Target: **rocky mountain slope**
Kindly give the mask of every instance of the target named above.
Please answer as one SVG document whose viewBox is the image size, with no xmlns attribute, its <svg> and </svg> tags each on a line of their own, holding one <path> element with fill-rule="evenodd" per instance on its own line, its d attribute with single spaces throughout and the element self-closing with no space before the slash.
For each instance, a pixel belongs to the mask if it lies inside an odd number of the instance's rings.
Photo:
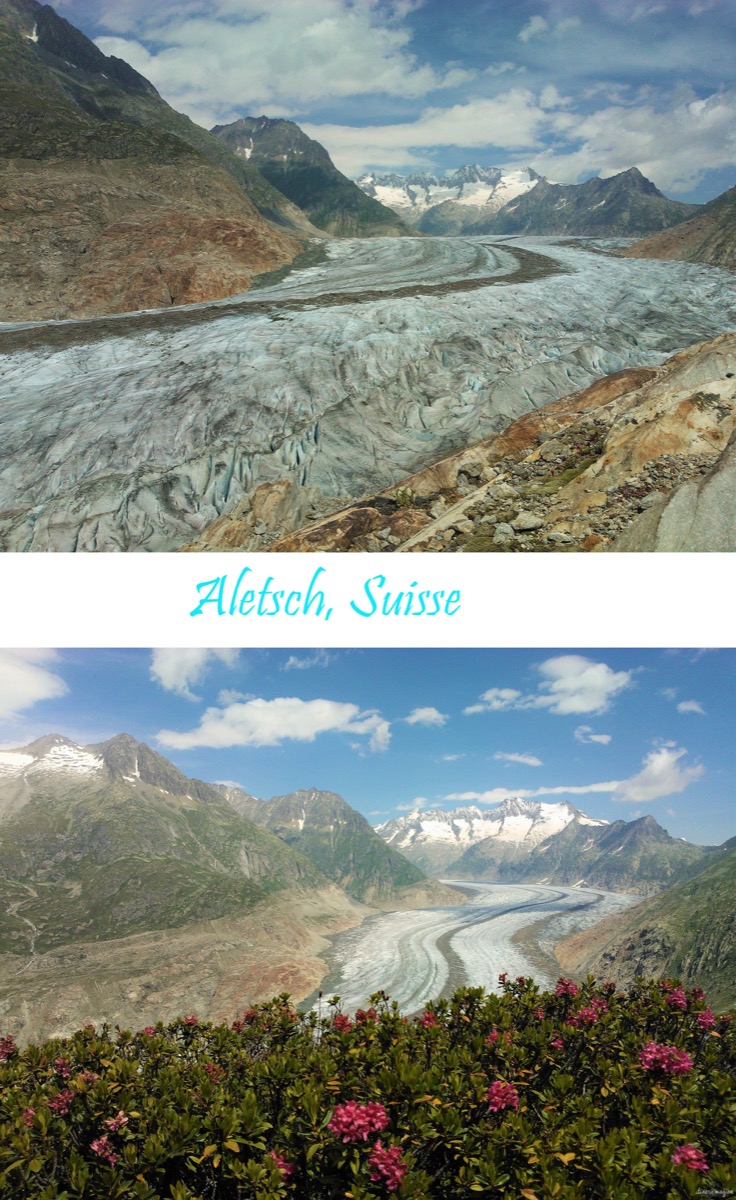
<svg viewBox="0 0 736 1200">
<path fill-rule="evenodd" d="M 470 853 L 477 847 L 494 847 L 495 862 L 499 862 L 527 856 L 534 847 L 565 828 L 570 822 L 578 821 L 585 825 L 606 825 L 604 821 L 592 820 L 569 803 L 544 803 L 517 798 L 509 798 L 491 809 L 483 810 L 473 806 L 450 810 L 416 810 L 406 815 L 378 825 L 375 830 L 388 844 L 422 869 L 432 874 L 456 873 L 453 868 L 468 855 L 471 862 L 477 862 Z M 473 871 L 467 878 L 478 878 Z"/>
<path fill-rule="evenodd" d="M 582 236 L 635 236 L 665 229 L 687 219 L 699 210 L 698 206 L 668 199 L 636 168 L 631 168 L 607 179 L 593 178 L 581 184 L 562 185 L 543 180 L 533 189 L 507 205 L 491 220 L 478 227 L 477 232 L 555 234 Z"/>
<path fill-rule="evenodd" d="M 316 234 L 306 217 L 253 168 L 230 153 L 220 141 L 168 106 L 150 83 L 120 59 L 105 56 L 89 39 L 52 9 L 33 0 L 0 0 L 0 256 L 0 320 L 82 316 L 214 299 L 248 289 L 255 275 L 290 262 L 303 247 L 297 237 Z"/>
<path fill-rule="evenodd" d="M 714 852 L 706 866 L 691 878 L 673 886 L 622 914 L 607 918 L 592 929 L 573 935 L 557 945 L 556 954 L 564 971 L 584 975 L 590 972 L 600 978 L 613 979 L 621 986 L 629 985 L 640 974 L 648 977 L 677 976 L 689 987 L 696 983 L 704 988 L 709 999 L 717 1008 L 736 1006 L 736 839 L 731 839 Z"/>
<path fill-rule="evenodd" d="M 88 1020 L 118 1020 L 128 1025 L 168 1018 L 194 1006 L 200 1015 L 228 1020 L 247 1004 L 284 990 L 304 997 L 316 987 L 326 971 L 321 957 L 330 935 L 356 925 L 378 909 L 458 902 L 458 892 L 436 883 L 383 843 L 364 819 L 336 795 L 311 789 L 264 803 L 242 791 L 188 778 L 163 756 L 124 733 L 101 744 L 80 746 L 60 735 L 48 735 L 20 749 L 0 751 L 0 1017 L 4 1028 L 24 1038 L 65 1031 Z"/>
<path fill-rule="evenodd" d="M 414 173 L 404 176 L 394 174 L 378 175 L 367 173 L 357 180 L 358 186 L 367 194 L 393 210 L 405 221 L 424 233 L 437 234 L 473 233 L 477 223 L 495 214 L 506 205 L 536 186 L 541 177 L 531 169 L 511 171 L 474 164 L 461 167 L 442 176 L 430 173 Z"/>
<path fill-rule="evenodd" d="M 702 262 L 736 269 L 736 186 L 704 206 L 698 214 L 673 228 L 654 235 L 622 251 L 622 255 L 629 257 L 647 257 Z"/>
<path fill-rule="evenodd" d="M 236 789 L 224 788 L 223 794 L 231 805 L 254 821 L 266 827 L 293 849 L 306 857 L 325 875 L 355 899 L 381 907 L 395 905 L 406 907 L 427 903 L 456 902 L 458 896 L 425 879 L 424 873 L 385 843 L 364 817 L 353 809 L 337 794 L 316 789 L 302 790 L 261 802 Z"/>
<path fill-rule="evenodd" d="M 736 334 L 728 333 L 675 354 L 658 367 L 633 368 L 608 375 L 591 386 L 517 419 L 499 434 L 476 443 L 360 502 L 272 543 L 271 551 L 323 550 L 509 552 L 536 551 L 720 551 L 736 549 Z"/>
<path fill-rule="evenodd" d="M 263 117 L 247 117 L 227 125 L 214 127 L 212 131 L 233 153 L 253 166 L 279 191 L 300 208 L 319 229 L 336 236 L 398 236 L 408 231 L 391 210 L 366 194 L 335 167 L 326 149 L 308 136 L 292 121 Z"/>
<path fill-rule="evenodd" d="M 579 236 L 639 236 L 670 228 L 699 212 L 701 207 L 668 199 L 635 167 L 606 179 L 595 178 L 578 185 L 554 184 L 530 169 L 506 172 L 499 168 L 466 166 L 441 178 L 432 175 L 386 176 L 364 175 L 357 183 L 368 195 L 375 196 L 426 234 L 561 234 Z"/>
</svg>

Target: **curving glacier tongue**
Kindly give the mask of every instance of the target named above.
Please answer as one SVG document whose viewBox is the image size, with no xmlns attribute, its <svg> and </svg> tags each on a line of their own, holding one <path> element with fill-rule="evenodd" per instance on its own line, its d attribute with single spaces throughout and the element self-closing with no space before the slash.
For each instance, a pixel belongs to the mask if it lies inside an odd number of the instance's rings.
<svg viewBox="0 0 736 1200">
<path fill-rule="evenodd" d="M 498 430 L 523 413 L 631 364 L 658 362 L 673 350 L 736 325 L 736 280 L 731 272 L 683 263 L 615 258 L 573 245 L 529 238 L 496 246 L 468 238 L 334 241 L 327 262 L 236 300 L 178 312 L 0 330 L 3 465 L 0 469 L 0 543 L 6 550 L 168 550 L 190 543 L 220 515 L 244 506 L 263 483 L 280 487 L 281 502 L 272 525 L 255 523 L 247 549 L 261 549 L 275 536 L 402 478 L 454 449 Z"/>
</svg>

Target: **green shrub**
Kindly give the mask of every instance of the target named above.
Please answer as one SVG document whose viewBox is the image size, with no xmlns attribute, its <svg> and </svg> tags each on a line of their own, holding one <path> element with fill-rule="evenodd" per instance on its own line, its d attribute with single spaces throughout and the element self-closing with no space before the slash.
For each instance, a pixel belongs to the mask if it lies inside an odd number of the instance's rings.
<svg viewBox="0 0 736 1200">
<path fill-rule="evenodd" d="M 9 1036 L 0 1041 L 0 1194 L 37 1200 L 280 1200 L 367 1200 L 394 1195 L 401 1200 L 470 1200 L 477 1196 L 531 1200 L 673 1200 L 698 1194 L 723 1195 L 736 1185 L 733 1164 L 736 1160 L 736 1039 L 728 1017 L 714 1018 L 697 988 L 686 994 L 675 982 L 637 983 L 628 994 L 560 980 L 556 991 L 541 993 L 531 981 L 502 979 L 502 995 L 464 988 L 410 1020 L 381 992 L 370 998 L 370 1008 L 347 1017 L 335 997 L 318 1013 L 299 1014 L 284 995 L 247 1011 L 230 1028 L 187 1017 L 135 1033 L 88 1026 L 71 1036 L 18 1050 Z"/>
</svg>

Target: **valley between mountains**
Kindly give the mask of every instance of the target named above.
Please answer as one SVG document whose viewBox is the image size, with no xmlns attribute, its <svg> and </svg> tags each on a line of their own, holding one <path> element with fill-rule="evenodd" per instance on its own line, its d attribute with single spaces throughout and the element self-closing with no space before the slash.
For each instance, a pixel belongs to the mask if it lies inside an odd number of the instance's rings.
<svg viewBox="0 0 736 1200">
<path fill-rule="evenodd" d="M 733 871 L 734 846 L 703 847 L 672 838 L 652 817 L 610 823 L 587 816 L 570 804 L 508 799 L 492 810 L 416 811 L 375 829 L 337 794 L 310 788 L 263 801 L 231 785 L 191 780 L 150 747 L 125 734 L 84 748 L 56 734 L 0 755 L 0 1015 L 4 1027 L 23 1041 L 67 1032 L 87 1021 L 111 1021 L 130 1026 L 171 1019 L 186 1008 L 214 1020 L 230 1020 L 245 1006 L 286 990 L 308 1006 L 318 1002 L 317 989 L 342 995 L 348 1008 L 358 1007 L 375 990 L 388 989 L 408 1013 L 465 984 L 494 988 L 501 971 L 530 975 L 549 985 L 564 961 L 580 976 L 592 966 L 613 978 L 631 978 L 645 962 L 648 975 L 677 973 L 707 980 L 713 1001 L 728 1006 L 734 999 Z M 685 910 L 689 941 L 677 934 Z M 709 880 L 720 880 L 716 900 Z"/>
</svg>

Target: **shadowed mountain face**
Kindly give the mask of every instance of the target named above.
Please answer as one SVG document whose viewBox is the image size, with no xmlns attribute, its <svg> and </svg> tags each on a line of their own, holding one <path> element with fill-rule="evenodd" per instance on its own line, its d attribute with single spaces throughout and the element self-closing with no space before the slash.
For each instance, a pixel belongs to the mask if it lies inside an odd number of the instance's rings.
<svg viewBox="0 0 736 1200">
<path fill-rule="evenodd" d="M 247 117 L 225 126 L 216 126 L 212 131 L 234 153 L 257 168 L 269 182 L 307 214 L 311 222 L 326 232 L 338 236 L 397 236 L 407 232 L 406 228 L 391 210 L 367 195 L 335 167 L 324 147 L 309 137 L 293 122 L 280 119 Z"/>
<path fill-rule="evenodd" d="M 736 267 L 736 186 L 704 206 L 695 216 L 670 230 L 659 233 L 620 252 L 625 256 L 682 260 L 732 268 Z"/>
<path fill-rule="evenodd" d="M 223 789 L 229 802 L 274 833 L 293 849 L 306 856 L 321 872 L 340 886 L 353 898 L 370 902 L 389 901 L 400 889 L 423 883 L 424 873 L 385 844 L 363 816 L 355 811 L 339 795 L 315 789 L 301 790 L 263 803 L 233 789 Z"/>
<path fill-rule="evenodd" d="M 565 939 L 556 949 L 563 968 L 584 975 L 589 972 L 627 986 L 638 976 L 677 976 L 688 986 L 699 984 L 716 1007 L 728 1007 L 736 1004 L 736 841 L 735 837 L 710 853 L 706 866 L 685 882 L 680 882 L 622 914 L 608 918 L 592 929 Z"/>
<path fill-rule="evenodd" d="M 594 178 L 577 185 L 561 185 L 542 180 L 533 189 L 507 205 L 493 218 L 475 229 L 477 233 L 558 234 L 585 236 L 629 236 L 650 233 L 667 228 L 685 220 L 699 210 L 698 206 L 667 199 L 637 168 L 633 168 L 607 179 Z"/>
<path fill-rule="evenodd" d="M 311 863 L 272 834 L 235 813 L 215 787 L 186 777 L 162 756 L 125 734 L 98 745 L 84 747 L 52 734 L 20 750 L 0 752 L 0 900 L 3 914 L 2 952 L 27 954 L 29 930 L 33 930 L 32 945 L 36 954 L 69 942 L 103 940 L 156 929 L 173 928 L 246 910 L 268 895 L 288 887 L 317 887 L 328 882 Z"/>
<path fill-rule="evenodd" d="M 253 168 L 230 153 L 220 141 L 165 104 L 152 85 L 122 60 L 104 55 L 87 37 L 51 9 L 29 0 L 0 0 L 0 213 L 0 319 L 84 316 L 217 298 L 249 288 L 253 275 L 290 262 L 301 247 L 286 231 L 315 234 L 308 221 Z M 263 220 L 263 214 L 283 227 L 277 230 Z"/>
</svg>

